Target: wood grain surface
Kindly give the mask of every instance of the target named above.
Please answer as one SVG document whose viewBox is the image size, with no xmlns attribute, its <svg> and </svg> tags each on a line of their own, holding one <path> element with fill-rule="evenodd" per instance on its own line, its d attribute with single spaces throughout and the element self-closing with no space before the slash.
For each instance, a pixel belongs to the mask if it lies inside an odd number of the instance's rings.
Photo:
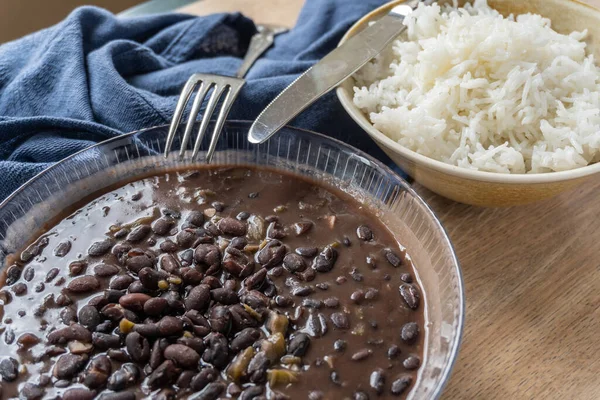
<svg viewBox="0 0 600 400">
<path fill-rule="evenodd" d="M 577 189 L 549 200 L 527 206 L 501 209 L 485 209 L 454 203 L 417 186 L 417 190 L 432 207 L 442 221 L 454 244 L 464 273 L 467 303 L 467 312 L 464 339 L 458 361 L 442 399 L 600 399 L 600 227 L 600 177 Z M 261 22 L 278 22 L 292 26 L 304 0 L 205 0 L 187 7 L 186 11 L 200 15 L 221 11 L 239 10 Z M 600 7 L 600 0 L 587 0 L 590 4 Z"/>
</svg>

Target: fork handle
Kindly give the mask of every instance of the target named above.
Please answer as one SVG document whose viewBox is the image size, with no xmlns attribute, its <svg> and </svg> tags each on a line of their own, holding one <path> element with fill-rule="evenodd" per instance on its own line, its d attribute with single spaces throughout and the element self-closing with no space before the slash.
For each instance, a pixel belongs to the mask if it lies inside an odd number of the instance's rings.
<svg viewBox="0 0 600 400">
<path fill-rule="evenodd" d="M 236 77 L 243 78 L 254 63 L 274 42 L 274 37 L 283 31 L 282 29 L 278 28 L 273 29 L 267 25 L 261 25 L 257 27 L 258 31 L 255 35 L 252 36 L 248 49 L 243 61 L 236 74 Z"/>
</svg>

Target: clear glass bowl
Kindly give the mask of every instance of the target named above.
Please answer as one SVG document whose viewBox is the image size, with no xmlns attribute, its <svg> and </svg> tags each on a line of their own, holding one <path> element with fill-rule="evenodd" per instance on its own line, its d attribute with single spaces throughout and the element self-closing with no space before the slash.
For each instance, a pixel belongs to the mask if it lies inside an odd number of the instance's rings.
<svg viewBox="0 0 600 400">
<path fill-rule="evenodd" d="M 409 399 L 438 398 L 449 376 L 460 346 L 465 309 L 462 276 L 452 245 L 439 221 L 427 205 L 410 187 L 405 181 L 381 163 L 351 146 L 316 133 L 292 128 L 285 128 L 263 145 L 252 145 L 246 139 L 249 122 L 228 122 L 224 130 L 213 163 L 225 165 L 260 165 L 293 172 L 341 189 L 371 209 L 388 227 L 397 240 L 405 246 L 417 269 L 417 277 L 424 292 L 426 319 L 424 360 L 414 387 L 410 394 Z M 174 151 L 166 160 L 162 155 L 167 134 L 167 126 L 160 126 L 114 138 L 73 155 L 36 176 L 0 204 L 0 260 L 4 266 L 6 256 L 21 249 L 39 229 L 53 220 L 67 207 L 102 189 L 139 176 L 175 169 L 189 168 L 204 164 L 204 153 L 194 163 L 187 157 L 180 161 Z M 181 131 L 172 148 L 178 149 Z"/>
</svg>

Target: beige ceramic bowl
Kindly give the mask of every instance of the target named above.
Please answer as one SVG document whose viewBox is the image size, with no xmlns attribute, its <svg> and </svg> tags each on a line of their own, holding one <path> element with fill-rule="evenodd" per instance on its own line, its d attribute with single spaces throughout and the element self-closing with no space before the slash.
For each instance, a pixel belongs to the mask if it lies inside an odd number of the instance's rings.
<svg viewBox="0 0 600 400">
<path fill-rule="evenodd" d="M 508 206 L 524 204 L 550 197 L 579 185 L 592 175 L 600 172 L 600 163 L 595 164 L 569 171 L 556 172 L 541 174 L 503 174 L 468 170 L 431 159 L 407 149 L 374 128 L 365 115 L 352 102 L 354 81 L 351 77 L 337 89 L 337 94 L 343 106 L 350 115 L 388 155 L 398 165 L 422 185 L 443 196 L 462 203 L 484 206 Z M 488 0 L 488 4 L 505 15 L 511 14 L 535 13 L 551 19 L 553 28 L 559 32 L 566 33 L 576 30 L 588 29 L 588 51 L 595 55 L 596 60 L 600 60 L 600 10 L 574 0 Z M 340 44 L 364 28 L 369 21 L 376 20 L 404 0 L 397 0 L 380 7 L 357 22 L 342 39 Z M 465 0 L 459 0 L 459 4 L 464 4 Z M 441 0 L 446 4 L 449 0 Z"/>
</svg>

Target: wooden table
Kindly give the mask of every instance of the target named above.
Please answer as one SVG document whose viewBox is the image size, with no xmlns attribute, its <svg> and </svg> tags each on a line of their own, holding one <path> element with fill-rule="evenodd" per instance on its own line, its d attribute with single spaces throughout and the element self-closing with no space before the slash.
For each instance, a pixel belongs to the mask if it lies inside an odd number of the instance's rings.
<svg viewBox="0 0 600 400">
<path fill-rule="evenodd" d="M 464 274 L 467 302 L 467 313 L 463 344 L 453 374 L 442 398 L 452 399 L 600 399 L 600 226 L 600 179 L 594 179 L 585 186 L 550 200 L 527 206 L 503 209 L 486 209 L 459 204 L 445 199 L 417 186 L 417 190 L 433 208 L 446 228 L 455 246 Z M 276 22 L 293 25 L 303 0 L 205 0 L 186 7 L 184 11 L 200 14 L 222 11 L 240 10 L 258 22 Z M 600 6 L 600 0 L 587 0 L 593 4 Z"/>
</svg>

